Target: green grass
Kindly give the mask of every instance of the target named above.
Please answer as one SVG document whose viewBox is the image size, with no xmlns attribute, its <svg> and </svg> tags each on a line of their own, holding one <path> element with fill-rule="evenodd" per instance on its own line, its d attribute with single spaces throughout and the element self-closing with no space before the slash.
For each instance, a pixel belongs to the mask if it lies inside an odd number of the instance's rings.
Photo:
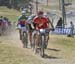
<svg viewBox="0 0 75 64">
<path fill-rule="evenodd" d="M 67 47 L 74 48 L 75 48 L 75 44 L 73 38 L 72 40 L 66 39 L 60 39 L 60 40 L 56 42 L 59 44 Z"/>
<path fill-rule="evenodd" d="M 10 21 L 17 21 L 17 19 L 20 14 L 20 12 L 16 10 L 12 9 L 8 9 L 7 7 L 0 7 L 0 16 L 4 16 L 5 18 L 5 16 L 9 18 Z"/>
<path fill-rule="evenodd" d="M 53 43 L 63 46 L 70 48 L 71 48 L 75 49 L 75 38 L 73 38 L 65 36 L 61 35 L 63 36 L 58 35 L 60 36 L 57 35 L 55 36 L 50 37 L 53 39 L 54 37 L 54 41 L 52 41 Z"/>
<path fill-rule="evenodd" d="M 59 58 L 67 59 L 71 60 L 75 59 L 75 38 L 68 37 L 64 35 L 50 35 L 50 38 L 48 48 L 51 49 L 56 49 L 54 50 L 48 50 L 46 51 L 49 56 L 51 56 Z M 59 51 L 54 51 L 57 50 Z"/>
</svg>

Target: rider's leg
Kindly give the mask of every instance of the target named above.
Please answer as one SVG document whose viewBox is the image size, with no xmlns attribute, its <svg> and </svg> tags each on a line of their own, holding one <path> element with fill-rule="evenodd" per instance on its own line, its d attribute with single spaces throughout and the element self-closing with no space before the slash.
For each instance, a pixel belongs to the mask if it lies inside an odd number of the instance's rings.
<svg viewBox="0 0 75 64">
<path fill-rule="evenodd" d="M 32 30 L 30 33 L 30 40 L 32 43 L 31 35 L 32 37 Z"/>
<path fill-rule="evenodd" d="M 32 34 L 32 46 L 34 46 L 34 45 L 35 41 L 34 43 L 35 33 L 37 32 L 33 31 Z"/>
<path fill-rule="evenodd" d="M 36 37 L 36 47 L 39 48 L 40 44 L 40 33 L 37 33 L 35 39 Z"/>
<path fill-rule="evenodd" d="M 32 46 L 32 31 L 30 31 L 29 33 L 29 37 L 31 48 Z"/>
<path fill-rule="evenodd" d="M 40 41 L 40 33 L 38 31 L 34 31 L 33 34 L 34 34 L 33 41 L 34 41 L 33 44 L 34 49 L 33 50 L 35 49 L 35 53 L 38 53 L 39 51 L 39 49 L 40 45 L 39 47 Z"/>
<path fill-rule="evenodd" d="M 20 40 L 22 40 L 21 33 L 21 29 L 19 29 L 19 32 Z"/>
<path fill-rule="evenodd" d="M 48 45 L 49 35 L 47 32 L 45 35 L 46 40 L 45 38 L 45 47 L 46 49 Z"/>
<path fill-rule="evenodd" d="M 21 31 L 22 28 L 20 24 L 18 25 L 19 33 L 20 40 L 22 40 L 21 33 L 22 29 Z"/>
<path fill-rule="evenodd" d="M 32 46 L 38 47 L 38 43 L 40 39 L 39 38 L 39 32 L 35 31 L 33 31 L 32 36 Z"/>
</svg>

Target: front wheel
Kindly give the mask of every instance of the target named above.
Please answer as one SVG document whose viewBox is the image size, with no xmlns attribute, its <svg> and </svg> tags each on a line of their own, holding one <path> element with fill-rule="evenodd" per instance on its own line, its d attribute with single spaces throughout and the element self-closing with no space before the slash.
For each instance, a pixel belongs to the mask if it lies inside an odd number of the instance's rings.
<svg viewBox="0 0 75 64">
<path fill-rule="evenodd" d="M 45 40 L 45 36 L 41 35 L 41 45 L 40 56 L 43 57 L 44 57 L 44 50 Z"/>
<path fill-rule="evenodd" d="M 23 47 L 26 48 L 27 48 L 28 43 L 27 38 L 27 33 L 25 32 L 23 32 L 22 39 Z"/>
<path fill-rule="evenodd" d="M 37 53 L 37 43 L 36 45 L 37 41 L 37 34 L 35 34 L 33 38 L 34 39 L 33 42 L 32 47 L 34 52 Z"/>
</svg>

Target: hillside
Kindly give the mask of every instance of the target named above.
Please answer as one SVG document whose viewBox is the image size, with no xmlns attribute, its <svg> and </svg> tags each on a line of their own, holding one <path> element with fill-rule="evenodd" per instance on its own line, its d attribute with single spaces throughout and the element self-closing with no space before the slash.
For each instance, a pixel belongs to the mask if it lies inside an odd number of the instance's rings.
<svg viewBox="0 0 75 64">
<path fill-rule="evenodd" d="M 17 21 L 17 18 L 20 14 L 20 12 L 16 10 L 12 9 L 8 9 L 7 7 L 0 7 L 0 16 L 8 17 L 10 21 Z"/>
</svg>

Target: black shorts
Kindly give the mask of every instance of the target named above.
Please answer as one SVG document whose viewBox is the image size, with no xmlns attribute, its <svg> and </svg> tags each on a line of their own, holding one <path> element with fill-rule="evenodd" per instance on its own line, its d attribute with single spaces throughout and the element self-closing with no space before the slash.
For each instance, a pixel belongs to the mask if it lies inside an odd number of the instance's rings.
<svg viewBox="0 0 75 64">
<path fill-rule="evenodd" d="M 29 25 L 29 30 L 32 31 L 34 30 L 31 25 L 30 23 Z"/>
</svg>

